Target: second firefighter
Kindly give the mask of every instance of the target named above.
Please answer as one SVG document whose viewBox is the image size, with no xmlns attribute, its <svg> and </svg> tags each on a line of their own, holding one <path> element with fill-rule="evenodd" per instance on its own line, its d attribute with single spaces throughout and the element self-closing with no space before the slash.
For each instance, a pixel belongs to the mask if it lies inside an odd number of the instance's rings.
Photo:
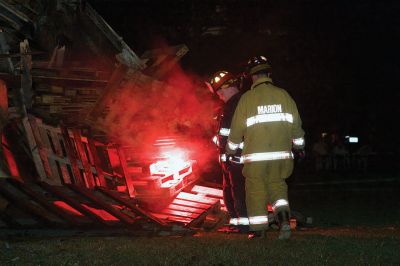
<svg viewBox="0 0 400 266">
<path fill-rule="evenodd" d="M 241 152 L 240 148 L 234 155 L 227 158 L 225 148 L 230 130 L 231 121 L 235 110 L 241 96 L 239 89 L 239 81 L 230 73 L 226 71 L 220 71 L 215 73 L 209 83 L 207 83 L 209 89 L 219 97 L 224 103 L 221 114 L 219 116 L 219 123 L 217 136 L 214 138 L 214 142 L 217 144 L 219 152 L 219 161 L 222 167 L 223 183 L 223 195 L 225 204 L 230 217 L 229 225 L 238 227 L 240 232 L 248 232 L 248 222 L 246 205 L 245 200 L 245 179 L 242 173 L 243 166 L 240 162 Z"/>
</svg>

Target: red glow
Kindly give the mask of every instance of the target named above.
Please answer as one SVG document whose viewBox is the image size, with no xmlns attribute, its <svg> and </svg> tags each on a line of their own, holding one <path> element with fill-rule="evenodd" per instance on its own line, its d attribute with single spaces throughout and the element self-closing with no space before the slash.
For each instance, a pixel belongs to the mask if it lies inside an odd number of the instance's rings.
<svg viewBox="0 0 400 266">
<path fill-rule="evenodd" d="M 101 209 L 98 209 L 85 204 L 81 203 L 81 205 L 90 211 L 103 219 L 103 220 L 108 221 L 118 221 L 120 220 L 106 211 Z"/>
<path fill-rule="evenodd" d="M 1 145 L 3 145 L 3 154 L 7 162 L 11 176 L 16 177 L 20 177 L 20 176 L 17 164 L 13 155 L 9 149 L 8 148 L 9 145 L 8 144 L 6 139 L 4 135 L 1 136 L 2 141 Z"/>
<path fill-rule="evenodd" d="M 68 212 L 73 215 L 79 216 L 83 216 L 84 215 L 77 210 L 72 207 L 63 201 L 54 201 L 53 204 L 60 208 L 61 208 L 67 212 Z"/>
<path fill-rule="evenodd" d="M 156 141 L 162 136 L 172 136 L 189 140 L 183 147 L 187 148 L 190 159 L 196 160 L 200 169 L 205 169 L 210 165 L 209 161 L 216 161 L 215 148 L 211 142 L 214 120 L 213 120 L 216 101 L 205 87 L 203 78 L 185 72 L 178 65 L 169 71 L 168 76 L 161 81 L 136 71 L 109 101 L 109 111 L 102 122 L 102 128 L 107 129 L 109 138 L 118 143 L 135 148 L 135 154 L 131 157 L 139 161 L 149 160 L 147 152 L 155 147 L 168 145 L 177 146 L 173 139 L 167 138 L 162 141 Z"/>
</svg>

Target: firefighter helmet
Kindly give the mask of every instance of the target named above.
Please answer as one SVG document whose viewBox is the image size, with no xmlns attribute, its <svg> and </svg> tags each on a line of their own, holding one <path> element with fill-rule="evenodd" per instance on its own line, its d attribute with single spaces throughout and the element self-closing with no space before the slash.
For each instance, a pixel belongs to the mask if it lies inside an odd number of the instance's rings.
<svg viewBox="0 0 400 266">
<path fill-rule="evenodd" d="M 230 72 L 224 71 L 217 71 L 212 77 L 209 82 L 206 82 L 207 85 L 211 92 L 216 93 L 223 85 L 227 84 L 231 84 L 235 82 L 235 77 Z"/>
<path fill-rule="evenodd" d="M 248 71 L 250 75 L 252 75 L 258 72 L 263 71 L 269 72 L 272 67 L 271 66 L 268 59 L 264 56 L 256 56 L 251 58 L 250 58 L 247 64 Z"/>
</svg>

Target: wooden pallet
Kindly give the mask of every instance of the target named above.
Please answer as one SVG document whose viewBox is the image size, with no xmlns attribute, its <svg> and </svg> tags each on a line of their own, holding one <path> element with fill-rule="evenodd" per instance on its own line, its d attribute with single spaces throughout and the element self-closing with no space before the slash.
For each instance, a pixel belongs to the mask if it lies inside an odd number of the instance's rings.
<svg viewBox="0 0 400 266">
<path fill-rule="evenodd" d="M 156 217 L 160 219 L 164 220 L 168 222 L 173 222 L 180 223 L 188 227 L 196 227 L 200 225 L 204 220 L 209 213 L 216 212 L 220 210 L 220 201 L 217 199 L 201 195 L 194 194 L 189 192 L 180 192 L 174 200 L 165 208 L 159 211 L 151 213 Z"/>
<path fill-rule="evenodd" d="M 223 198 L 223 192 L 221 188 L 216 184 L 213 184 L 211 183 L 207 185 L 195 185 L 191 190 L 191 192 L 197 194 L 206 196 L 219 199 L 221 206 L 221 210 L 223 211 L 227 211 L 226 208 Z"/>
</svg>

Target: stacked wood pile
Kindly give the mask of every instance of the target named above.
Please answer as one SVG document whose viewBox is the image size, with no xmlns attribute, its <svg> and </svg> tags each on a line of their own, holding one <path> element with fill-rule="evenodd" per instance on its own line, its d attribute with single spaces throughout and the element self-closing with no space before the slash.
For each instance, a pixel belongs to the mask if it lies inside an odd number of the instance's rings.
<svg viewBox="0 0 400 266">
<path fill-rule="evenodd" d="M 104 89 L 108 81 L 109 73 L 104 72 L 91 69 L 73 68 L 75 69 L 54 69 L 38 68 L 33 70 L 33 77 L 35 94 L 33 108 L 33 112 L 40 114 L 46 119 L 62 120 L 65 124 L 70 125 L 80 126 L 86 116 L 93 108 Z"/>
<path fill-rule="evenodd" d="M 176 88 L 163 81 L 188 49 L 185 45 L 166 48 L 145 52 L 140 59 L 99 15 L 87 4 L 86 9 L 73 8 L 79 15 L 73 14 L 66 20 L 58 21 L 65 35 L 86 49 L 87 55 L 100 57 L 95 62 L 110 62 L 107 67 L 83 60 L 76 61 L 80 51 L 76 51 L 54 36 L 52 43 L 45 54 L 52 55 L 50 60 L 36 59 L 31 51 L 38 49 L 37 44 L 50 39 L 41 32 L 24 32 L 21 28 L 34 24 L 41 14 L 28 7 L 28 1 L 15 1 L 1 2 L 1 6 L 7 6 L 7 12 L 0 10 L 0 22 L 8 23 L 7 34 L 12 37 L 11 47 L 17 52 L 18 44 L 25 46 L 16 56 L 12 61 L 16 70 L 0 73 L 10 91 L 11 106 L 20 117 L 13 116 L 17 135 L 25 138 L 18 144 L 33 163 L 37 171 L 28 177 L 16 172 L 10 174 L 14 177 L 0 181 L 0 225 L 9 228 L 64 227 L 123 227 L 155 230 L 154 226 L 172 231 L 173 226 L 188 228 L 200 226 L 211 214 L 215 216 L 219 211 L 221 204 L 220 189 L 217 194 L 200 193 L 198 189 L 190 191 L 199 176 L 189 174 L 165 190 L 163 194 L 167 199 L 164 204 L 151 209 L 145 198 L 153 197 L 153 191 L 139 191 L 136 176 L 132 173 L 138 160 L 131 154 L 124 156 L 129 147 L 121 145 L 143 140 L 140 130 L 129 131 L 134 141 L 126 141 L 117 134 L 125 127 L 121 121 L 128 111 L 117 107 L 120 99 L 127 96 L 136 101 L 141 108 L 155 107 L 155 102 L 141 100 L 153 94 L 162 100 L 177 97 Z M 145 119 L 159 117 L 164 119 L 162 126 L 175 129 L 178 123 L 186 126 L 192 115 L 183 108 L 184 98 L 178 95 L 180 103 L 173 110 L 180 121 L 170 119 L 161 109 L 150 114 L 140 109 L 132 121 L 143 126 L 149 125 Z M 97 29 L 95 36 L 86 31 L 79 34 L 71 34 L 73 27 L 62 23 L 70 22 L 79 17 L 75 25 L 84 24 L 83 30 Z M 42 37 L 30 47 L 28 40 L 21 39 L 20 32 L 25 38 Z M 16 157 L 16 170 L 26 167 L 27 163 Z M 67 52 L 75 56 L 74 61 L 68 59 Z M 72 5 L 77 1 L 63 1 Z M 65 15 L 68 9 L 58 11 Z M 219 217 L 213 224 L 217 223 L 223 218 Z M 96 46 L 97 41 L 103 45 Z M 111 159 L 113 153 L 116 160 Z"/>
</svg>

